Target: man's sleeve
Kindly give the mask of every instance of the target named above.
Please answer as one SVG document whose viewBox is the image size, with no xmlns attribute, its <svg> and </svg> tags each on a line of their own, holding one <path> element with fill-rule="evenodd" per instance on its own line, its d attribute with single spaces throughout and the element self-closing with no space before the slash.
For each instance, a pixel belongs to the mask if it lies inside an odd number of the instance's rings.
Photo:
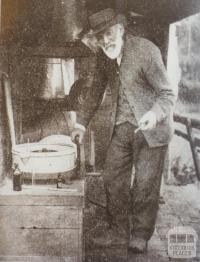
<svg viewBox="0 0 200 262">
<path fill-rule="evenodd" d="M 106 68 L 105 61 L 100 58 L 102 57 L 97 57 L 96 66 L 92 79 L 80 79 L 76 81 L 71 90 L 69 94 L 68 101 L 72 101 L 73 105 L 71 103 L 71 109 L 72 107 L 74 111 L 76 111 L 80 112 L 81 117 L 79 121 L 79 123 L 86 127 L 87 127 L 92 117 L 93 117 L 102 101 L 103 96 L 106 88 L 107 82 L 107 80 L 105 72 Z"/>
<path fill-rule="evenodd" d="M 148 63 L 148 67 L 145 70 L 145 75 L 147 79 L 147 80 L 151 86 L 155 91 L 157 95 L 157 97 L 156 101 L 151 110 L 152 111 L 156 114 L 157 120 L 159 122 L 160 122 L 169 116 L 173 109 L 176 100 L 176 96 L 172 86 L 169 80 L 166 69 L 164 65 L 160 51 L 153 43 L 148 54 L 149 59 Z"/>
<path fill-rule="evenodd" d="M 88 125 L 93 116 L 94 116 L 102 101 L 105 90 L 105 85 L 99 81 L 98 77 L 96 75 L 95 79 L 96 78 L 93 82 L 93 84 L 89 87 L 87 89 L 86 93 L 85 93 L 83 98 L 79 97 L 80 100 L 81 98 L 81 105 L 78 111 L 80 112 L 81 117 L 79 123 L 83 125 L 83 126 L 87 128 Z"/>
</svg>

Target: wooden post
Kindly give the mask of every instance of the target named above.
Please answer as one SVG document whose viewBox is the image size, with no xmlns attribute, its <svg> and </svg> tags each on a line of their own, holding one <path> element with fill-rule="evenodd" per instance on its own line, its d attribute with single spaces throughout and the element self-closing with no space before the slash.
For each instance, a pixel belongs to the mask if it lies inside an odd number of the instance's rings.
<svg viewBox="0 0 200 262">
<path fill-rule="evenodd" d="M 0 35 L 1 33 L 1 28 L 2 20 L 1 22 L 2 17 L 1 10 L 2 1 L 0 0 Z"/>
<path fill-rule="evenodd" d="M 95 172 L 95 145 L 94 134 L 94 130 L 93 132 L 90 128 L 89 133 L 89 164 L 92 172 Z"/>
<path fill-rule="evenodd" d="M 4 90 L 5 94 L 6 108 L 8 119 L 9 126 L 11 139 L 12 146 L 13 148 L 16 144 L 15 131 L 14 121 L 13 112 L 12 104 L 11 93 L 10 81 L 8 77 L 3 76 L 3 80 Z"/>
<path fill-rule="evenodd" d="M 4 179 L 9 171 L 11 166 L 10 147 L 10 141 L 8 125 L 6 112 L 5 99 L 3 87 L 3 79 L 4 75 L 6 77 L 8 73 L 8 55 L 6 46 L 0 45 L 0 183 L 4 181 Z"/>
<path fill-rule="evenodd" d="M 81 145 L 79 141 L 79 137 L 78 135 L 75 137 L 75 141 L 74 141 L 77 146 L 77 152 L 76 169 L 76 173 L 75 178 L 77 179 L 84 178 L 85 176 L 86 171 L 85 168 L 85 157 L 84 146 L 82 143 Z"/>
<path fill-rule="evenodd" d="M 192 155 L 193 159 L 196 172 L 198 180 L 200 181 L 200 163 L 198 159 L 197 151 L 195 149 L 194 138 L 192 132 L 192 130 L 191 119 L 187 118 L 187 121 L 186 126 L 189 139 Z"/>
</svg>

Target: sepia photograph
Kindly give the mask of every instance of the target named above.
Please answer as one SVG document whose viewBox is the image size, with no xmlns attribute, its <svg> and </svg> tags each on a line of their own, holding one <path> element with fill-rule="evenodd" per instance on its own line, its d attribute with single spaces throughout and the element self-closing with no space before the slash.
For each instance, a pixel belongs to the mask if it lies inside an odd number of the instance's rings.
<svg viewBox="0 0 200 262">
<path fill-rule="evenodd" d="M 200 260 L 200 0 L 4 0 L 0 0 L 0 262 L 165 262 L 170 261 L 196 262 Z"/>
</svg>

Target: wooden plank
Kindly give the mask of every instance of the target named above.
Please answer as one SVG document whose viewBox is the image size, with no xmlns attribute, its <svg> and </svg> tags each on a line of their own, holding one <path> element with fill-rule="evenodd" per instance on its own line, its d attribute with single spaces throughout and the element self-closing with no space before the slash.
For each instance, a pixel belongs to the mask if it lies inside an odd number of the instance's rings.
<svg viewBox="0 0 200 262">
<path fill-rule="evenodd" d="M 198 153 L 196 151 L 195 147 L 196 147 L 194 143 L 194 138 L 192 132 L 192 120 L 188 118 L 187 121 L 186 125 L 188 136 L 190 143 L 191 150 L 193 158 L 195 168 L 197 177 L 200 182 L 200 165 L 198 157 Z"/>
<path fill-rule="evenodd" d="M 78 229 L 14 229 L 16 230 L 5 228 L 7 229 L 1 228 L 0 249 L 0 256 L 53 256 L 80 257 L 82 254 L 82 244 L 79 239 L 79 233 Z"/>
<path fill-rule="evenodd" d="M 1 118 L 0 125 L 0 155 L 1 153 L 0 160 L 0 183 L 2 182 L 5 176 L 5 171 L 8 164 L 8 158 L 7 160 L 9 149 L 8 141 L 10 140 L 9 135 L 7 124 L 7 119 L 5 105 L 5 100 L 3 90 L 2 81 L 0 81 L 0 120 Z M 4 72 L 6 75 L 8 72 L 8 60 L 7 47 L 5 46 L 1 46 L 0 44 L 0 74 L 2 79 L 2 73 Z M 1 39 L 0 42 L 1 44 Z"/>
<path fill-rule="evenodd" d="M 79 180 L 71 181 L 71 185 L 66 185 L 64 189 L 56 190 L 56 186 L 55 184 L 51 185 L 22 185 L 22 191 L 13 191 L 12 181 L 10 179 L 6 179 L 4 183 L 0 188 L 0 196 L 6 195 L 7 196 L 15 196 L 19 195 L 20 196 L 24 195 L 27 196 L 31 195 L 40 196 L 58 196 L 56 195 L 63 196 L 61 195 L 68 196 L 84 196 L 84 180 Z M 42 190 L 39 189 L 43 188 L 42 189 Z"/>
<path fill-rule="evenodd" d="M 0 256 L 0 262 L 80 262 L 82 261 L 80 257 L 62 257 L 44 256 Z"/>
<path fill-rule="evenodd" d="M 78 207 L 83 206 L 84 201 L 82 197 L 72 196 L 25 196 L 19 196 L 19 195 L 15 197 L 11 196 L 0 196 L 0 206 L 76 206 Z"/>
<path fill-rule="evenodd" d="M 82 222 L 80 218 L 82 215 L 82 210 L 77 208 L 69 208 L 61 206 L 21 206 L 17 207 L 13 206 L 0 206 L 0 233 L 2 228 L 9 228 L 36 228 L 49 229 L 47 228 L 55 229 L 64 228 L 62 229 L 73 228 L 78 228 L 82 226 Z"/>
<path fill-rule="evenodd" d="M 22 185 L 22 191 L 13 191 L 12 187 L 12 183 L 9 179 L 0 189 L 0 206 L 33 206 L 31 205 L 40 206 L 69 206 L 84 207 L 84 180 L 75 181 L 70 185 L 68 187 L 69 190 L 65 189 L 56 190 L 56 185 L 48 185 L 42 186 L 38 185 L 30 186 L 26 185 L 24 189 Z"/>
<path fill-rule="evenodd" d="M 181 137 L 188 141 L 189 143 L 189 140 L 188 135 L 183 132 L 179 130 L 175 129 L 175 133 L 176 135 Z"/>
<path fill-rule="evenodd" d="M 13 111 L 11 95 L 11 86 L 10 79 L 7 77 L 3 76 L 3 84 L 5 96 L 6 106 L 6 110 L 8 118 L 9 130 L 10 131 L 11 143 L 11 144 L 13 148 L 16 144 L 16 140 L 15 129 L 14 120 Z"/>
<path fill-rule="evenodd" d="M 185 125 L 187 125 L 188 119 L 188 117 L 183 116 L 176 113 L 174 115 L 174 119 L 175 121 Z M 197 128 L 200 129 L 200 121 L 199 119 L 195 119 L 191 118 L 190 117 L 191 125 L 193 128 Z"/>
</svg>

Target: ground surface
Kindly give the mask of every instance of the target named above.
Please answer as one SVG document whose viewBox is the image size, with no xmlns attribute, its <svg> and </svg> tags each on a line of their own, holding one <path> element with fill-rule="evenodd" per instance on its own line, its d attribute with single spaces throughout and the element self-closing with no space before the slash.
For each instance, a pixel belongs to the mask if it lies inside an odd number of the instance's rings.
<svg viewBox="0 0 200 262">
<path fill-rule="evenodd" d="M 181 261 L 200 261 L 200 241 L 197 241 L 197 257 L 190 259 L 178 259 L 170 258 L 168 254 L 167 235 L 168 230 L 176 226 L 193 226 L 200 238 L 200 187 L 196 184 L 192 184 L 185 186 L 173 186 L 165 185 L 163 194 L 165 202 L 165 204 L 160 204 L 155 231 L 153 236 L 149 242 L 148 249 L 148 253 L 144 255 L 134 255 L 127 252 L 126 246 L 122 247 L 96 248 L 92 243 L 92 238 L 93 238 L 103 231 L 104 227 L 101 222 L 105 215 L 103 208 L 95 206 L 96 205 L 87 202 L 86 208 L 85 227 L 86 262 L 128 262 L 150 262 Z M 101 181 L 95 178 L 95 183 L 88 183 L 88 195 L 92 201 L 98 201 L 102 203 L 104 200 L 101 193 Z"/>
</svg>

